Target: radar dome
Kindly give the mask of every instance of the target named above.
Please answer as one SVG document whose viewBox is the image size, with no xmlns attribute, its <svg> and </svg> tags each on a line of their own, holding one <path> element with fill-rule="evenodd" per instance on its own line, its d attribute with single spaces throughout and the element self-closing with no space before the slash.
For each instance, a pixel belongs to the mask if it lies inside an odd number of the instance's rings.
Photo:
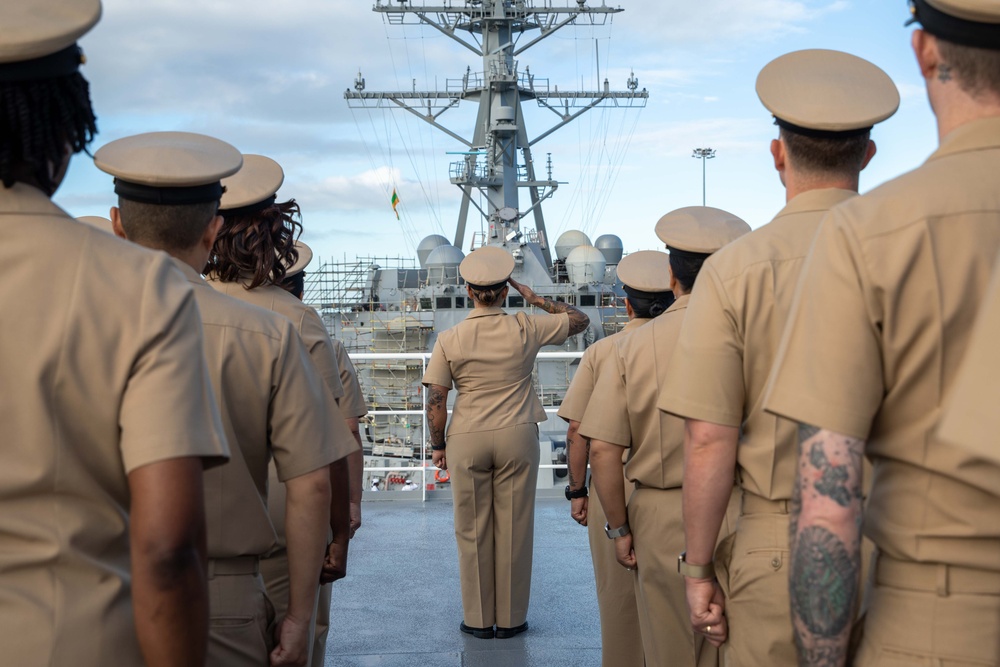
<svg viewBox="0 0 1000 667">
<path fill-rule="evenodd" d="M 616 235 L 610 234 L 606 234 L 597 238 L 594 244 L 603 254 L 608 265 L 616 265 L 621 261 L 623 254 L 623 245 L 622 240 Z"/>
<path fill-rule="evenodd" d="M 460 249 L 450 244 L 445 244 L 437 247 L 430 252 L 426 260 L 426 268 L 428 272 L 428 279 L 430 283 L 451 282 L 457 282 L 458 268 L 465 256 Z"/>
<path fill-rule="evenodd" d="M 442 235 L 434 234 L 423 239 L 417 246 L 417 254 L 420 268 L 427 268 L 427 259 L 433 250 L 443 245 L 450 245 L 450 241 Z"/>
<path fill-rule="evenodd" d="M 566 270 L 570 282 L 577 283 L 599 282 L 603 281 L 607 264 L 603 253 L 595 247 L 590 245 L 581 245 L 570 252 L 566 259 Z"/>
<path fill-rule="evenodd" d="M 559 260 L 566 260 L 569 254 L 576 248 L 582 246 L 591 246 L 590 238 L 584 232 L 577 230 L 568 230 L 560 235 L 555 245 L 556 255 Z"/>
</svg>

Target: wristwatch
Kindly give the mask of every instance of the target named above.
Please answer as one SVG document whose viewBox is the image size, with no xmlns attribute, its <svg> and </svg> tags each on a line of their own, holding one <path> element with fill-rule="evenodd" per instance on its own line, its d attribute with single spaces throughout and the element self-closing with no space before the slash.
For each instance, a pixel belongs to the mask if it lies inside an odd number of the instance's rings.
<svg viewBox="0 0 1000 667">
<path fill-rule="evenodd" d="M 585 485 L 576 491 L 572 491 L 570 485 L 565 486 L 565 496 L 567 500 L 571 500 L 581 498 L 585 498 L 589 495 L 587 486 Z"/>
<path fill-rule="evenodd" d="M 627 522 L 617 529 L 611 529 L 610 524 L 606 523 L 605 528 L 606 535 L 609 539 L 613 539 L 626 536 L 630 534 L 629 524 Z"/>
<path fill-rule="evenodd" d="M 689 564 L 686 560 L 686 552 L 682 552 L 678 557 L 677 566 L 677 570 L 681 575 L 694 578 L 710 579 L 715 577 L 714 563 L 710 562 L 708 564 L 700 565 Z"/>
<path fill-rule="evenodd" d="M 446 449 L 446 441 L 443 441 L 440 446 L 435 446 L 432 442 L 431 445 L 431 450 L 434 451 L 442 451 Z"/>
</svg>

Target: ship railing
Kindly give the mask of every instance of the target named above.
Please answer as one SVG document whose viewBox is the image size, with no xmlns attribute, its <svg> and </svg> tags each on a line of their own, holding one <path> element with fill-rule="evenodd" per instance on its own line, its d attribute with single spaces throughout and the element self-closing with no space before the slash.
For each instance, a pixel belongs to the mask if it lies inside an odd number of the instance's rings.
<svg viewBox="0 0 1000 667">
<path fill-rule="evenodd" d="M 436 489 L 435 473 L 439 470 L 428 461 L 431 453 L 427 424 L 427 420 L 423 418 L 426 412 L 427 392 L 421 391 L 421 410 L 395 409 L 379 409 L 370 411 L 369 415 L 376 414 L 383 416 L 421 416 L 422 441 L 420 449 L 421 466 L 364 466 L 364 473 L 420 473 L 421 501 L 427 501 Z M 424 374 L 431 356 L 431 352 L 390 353 L 352 352 L 348 355 L 355 364 L 375 361 L 416 360 L 421 361 L 421 378 Z M 571 352 L 538 352 L 537 361 L 570 361 L 582 358 L 583 351 Z M 539 463 L 538 470 L 568 470 L 568 465 L 564 463 Z M 544 406 L 545 413 L 550 416 L 557 413 L 559 406 Z M 448 415 L 452 413 L 452 407 L 448 406 Z"/>
</svg>

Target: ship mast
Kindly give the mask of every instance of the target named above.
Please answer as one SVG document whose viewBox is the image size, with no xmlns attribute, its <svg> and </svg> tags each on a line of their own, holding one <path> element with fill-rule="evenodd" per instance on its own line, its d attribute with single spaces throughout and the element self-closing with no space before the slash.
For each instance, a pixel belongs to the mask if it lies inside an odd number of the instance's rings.
<svg viewBox="0 0 1000 667">
<path fill-rule="evenodd" d="M 490 223 L 486 244 L 501 245 L 521 238 L 520 219 L 532 213 L 539 242 L 547 264 L 552 265 L 541 203 L 555 192 L 560 182 L 553 180 L 550 166 L 543 180 L 536 174 L 531 149 L 535 144 L 596 106 L 644 107 L 649 93 L 639 89 L 635 75 L 629 77 L 626 91 L 611 91 L 606 77 L 599 91 L 564 91 L 549 88 L 548 80 L 536 77 L 527 66 L 521 72 L 516 57 L 566 25 L 604 25 L 610 16 L 624 10 L 605 6 L 590 7 L 587 0 L 571 0 L 566 7 L 553 7 L 554 0 L 513 0 L 437 0 L 437 4 L 425 4 L 426 0 L 377 0 L 373 10 L 382 13 L 390 25 L 423 24 L 433 27 L 482 58 L 482 72 L 474 72 L 469 67 L 460 79 L 447 79 L 445 91 L 395 91 L 367 92 L 360 72 L 353 88 L 344 93 L 350 107 L 397 107 L 407 110 L 466 146 L 461 159 L 450 166 L 450 180 L 464 193 L 453 245 L 463 247 L 470 203 Z M 477 121 L 471 138 L 465 138 L 438 122 L 440 116 L 464 100 L 478 102 Z M 529 140 L 521 102 L 531 100 L 556 114 L 558 122 Z M 519 189 L 527 188 L 531 205 L 522 210 L 519 203 Z M 517 45 L 523 34 L 536 30 L 540 33 L 524 45 Z M 473 196 L 474 190 L 484 195 L 485 209 Z"/>
</svg>

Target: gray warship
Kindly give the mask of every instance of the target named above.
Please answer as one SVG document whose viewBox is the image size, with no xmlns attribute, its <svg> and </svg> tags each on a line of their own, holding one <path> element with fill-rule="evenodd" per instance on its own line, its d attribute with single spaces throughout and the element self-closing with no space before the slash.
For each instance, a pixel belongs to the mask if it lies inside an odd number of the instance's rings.
<svg viewBox="0 0 1000 667">
<path fill-rule="evenodd" d="M 421 493 L 447 490 L 447 477 L 429 468 L 430 452 L 423 422 L 422 373 L 437 334 L 464 319 L 472 305 L 457 269 L 465 254 L 488 244 L 507 250 L 515 260 L 513 278 L 532 287 L 538 294 L 573 304 L 590 315 L 590 328 L 558 347 L 544 347 L 534 370 L 534 384 L 550 418 L 540 428 L 541 466 L 538 487 L 551 488 L 566 484 L 565 424 L 555 415 L 583 351 L 596 341 L 621 329 L 627 319 L 615 268 L 623 254 L 622 240 L 610 233 L 592 240 L 580 230 L 564 231 L 553 244 L 547 237 L 542 204 L 558 191 L 550 157 L 544 175 L 536 173 L 532 150 L 538 142 L 597 107 L 644 108 L 648 95 L 631 73 L 623 90 L 612 90 L 606 78 L 600 90 L 563 91 L 521 66 L 517 56 L 564 27 L 603 25 L 622 8 L 591 6 L 587 0 L 569 0 L 559 7 L 556 0 L 441 0 L 433 4 L 418 0 L 377 0 L 373 8 L 390 26 L 421 25 L 436 29 L 481 58 L 475 69 L 469 65 L 461 77 L 447 80 L 441 91 L 368 91 L 361 72 L 344 96 L 349 106 L 410 112 L 456 141 L 458 159 L 450 165 L 449 177 L 462 196 L 454 239 L 432 234 L 418 243 L 417 258 L 359 257 L 350 261 L 318 261 L 307 274 L 304 300 L 318 310 L 332 335 L 342 341 L 354 360 L 371 414 L 362 425 L 367 490 L 376 479 L 380 490 L 419 489 Z M 477 118 L 469 139 L 442 124 L 441 115 L 463 102 L 477 105 Z M 531 138 L 521 106 L 532 102 L 555 113 L 556 122 Z M 532 310 L 512 289 L 504 310 Z M 470 214 L 477 229 L 466 239 Z"/>
</svg>

